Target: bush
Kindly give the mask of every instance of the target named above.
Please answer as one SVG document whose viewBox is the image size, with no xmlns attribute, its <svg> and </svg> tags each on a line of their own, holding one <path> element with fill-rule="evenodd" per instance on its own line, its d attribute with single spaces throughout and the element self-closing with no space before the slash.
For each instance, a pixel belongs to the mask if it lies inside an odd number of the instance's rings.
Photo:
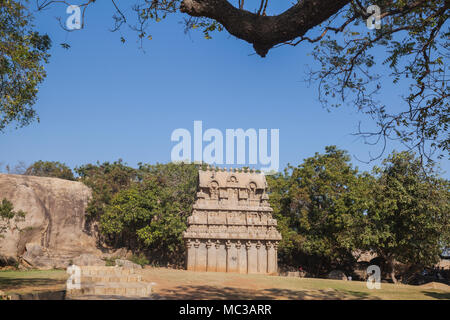
<svg viewBox="0 0 450 320">
<path fill-rule="evenodd" d="M 145 255 L 141 253 L 142 254 L 137 255 L 133 254 L 128 260 L 134 263 L 142 266 L 143 267 L 149 264 L 149 260 L 145 257 Z"/>
<path fill-rule="evenodd" d="M 22 221 L 25 217 L 26 213 L 21 210 L 17 211 L 14 211 L 13 204 L 5 198 L 0 202 L 0 238 L 4 237 L 3 236 L 2 234 L 10 227 L 12 221 L 17 222 Z"/>
<path fill-rule="evenodd" d="M 120 257 L 114 257 L 116 256 L 108 258 L 103 258 L 104 262 L 105 260 L 105 265 L 108 266 L 114 266 L 116 265 L 115 261 L 116 259 L 120 259 Z"/>
</svg>

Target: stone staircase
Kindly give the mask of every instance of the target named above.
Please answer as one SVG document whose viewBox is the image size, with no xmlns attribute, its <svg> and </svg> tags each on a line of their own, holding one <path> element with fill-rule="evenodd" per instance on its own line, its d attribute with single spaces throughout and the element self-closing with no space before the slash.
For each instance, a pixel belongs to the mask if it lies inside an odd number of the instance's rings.
<svg viewBox="0 0 450 320">
<path fill-rule="evenodd" d="M 103 266 L 79 266 L 81 274 L 79 286 L 70 285 L 66 292 L 66 299 L 142 299 L 151 299 L 152 283 L 143 282 L 138 269 L 121 267 L 115 266 L 111 267 Z M 71 283 L 76 284 L 76 281 Z"/>
</svg>

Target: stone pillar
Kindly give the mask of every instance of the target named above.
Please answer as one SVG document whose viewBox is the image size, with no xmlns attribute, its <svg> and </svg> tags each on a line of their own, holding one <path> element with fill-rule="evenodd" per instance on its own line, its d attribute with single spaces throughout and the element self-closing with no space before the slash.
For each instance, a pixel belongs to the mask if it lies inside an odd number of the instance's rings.
<svg viewBox="0 0 450 320">
<path fill-rule="evenodd" d="M 231 243 L 228 239 L 225 243 L 226 255 L 226 272 L 229 272 L 229 268 L 230 262 L 229 264 L 230 256 L 230 252 L 229 252 L 231 247 Z"/>
<path fill-rule="evenodd" d="M 195 260 L 194 265 L 194 270 L 197 271 L 203 271 L 200 268 L 199 263 L 200 257 L 201 259 L 201 254 L 199 249 L 200 247 L 200 240 L 196 239 L 194 243 Z"/>
<path fill-rule="evenodd" d="M 230 241 L 227 241 L 227 272 L 238 272 L 238 252 L 236 246 L 236 244 Z"/>
<path fill-rule="evenodd" d="M 215 245 L 213 244 L 211 240 L 208 240 L 206 244 L 207 252 L 207 271 L 212 271 L 212 272 L 216 271 L 217 261 L 217 253 Z"/>
<path fill-rule="evenodd" d="M 186 243 L 187 257 L 187 270 L 195 271 L 195 257 L 196 253 L 195 252 L 195 248 L 192 242 L 189 238 Z"/>
<path fill-rule="evenodd" d="M 251 274 L 252 273 L 256 273 L 258 272 L 257 259 L 257 250 L 253 242 L 248 241 L 246 244 L 247 254 L 247 273 Z"/>
<path fill-rule="evenodd" d="M 240 273 L 247 273 L 247 266 L 246 262 L 247 262 L 246 250 L 245 245 L 243 246 L 241 242 L 242 241 L 237 241 L 236 245 L 238 264 L 237 262 L 238 268 L 237 272 Z"/>
<path fill-rule="evenodd" d="M 206 272 L 207 270 L 207 251 L 206 242 L 203 240 L 202 240 L 199 245 L 198 249 L 197 250 L 197 258 L 196 263 L 198 272 L 199 271 Z"/>
<path fill-rule="evenodd" d="M 261 268 L 261 255 L 260 257 L 261 242 L 259 241 L 257 241 L 255 246 L 256 248 L 256 253 L 257 257 L 256 261 L 257 267 L 257 273 L 262 273 Z"/>
<path fill-rule="evenodd" d="M 262 244 L 260 242 L 260 247 L 258 251 L 259 253 L 259 273 L 266 274 L 267 274 L 267 249 L 264 241 Z"/>
<path fill-rule="evenodd" d="M 266 244 L 267 250 L 267 272 L 268 274 L 272 274 L 276 273 L 276 266 L 277 262 L 276 260 L 277 258 L 275 254 L 275 250 L 272 242 L 270 241 L 269 240 Z"/>
<path fill-rule="evenodd" d="M 277 252 L 278 246 L 278 242 L 275 242 L 274 246 L 275 256 L 275 269 L 274 273 L 277 273 L 278 271 L 277 266 L 278 268 L 278 261 L 277 256 L 278 258 Z"/>
<path fill-rule="evenodd" d="M 242 246 L 240 241 L 238 240 L 235 244 L 236 251 L 237 263 L 237 273 L 240 273 L 241 257 L 241 248 Z"/>
<path fill-rule="evenodd" d="M 216 271 L 219 272 L 226 272 L 227 264 L 227 255 L 226 248 L 224 243 L 218 240 L 217 239 L 216 246 L 216 250 L 217 260 Z"/>
</svg>

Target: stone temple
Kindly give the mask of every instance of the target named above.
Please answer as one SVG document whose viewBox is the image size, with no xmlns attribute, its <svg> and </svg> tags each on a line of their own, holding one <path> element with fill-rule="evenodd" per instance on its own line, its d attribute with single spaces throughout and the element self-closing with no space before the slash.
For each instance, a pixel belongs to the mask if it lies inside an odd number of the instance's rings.
<svg viewBox="0 0 450 320">
<path fill-rule="evenodd" d="M 281 236 L 276 228 L 277 222 L 272 216 L 272 209 L 269 204 L 266 191 L 267 185 L 264 174 L 251 171 L 228 171 L 208 167 L 208 170 L 199 170 L 199 189 L 193 209 L 192 215 L 188 218 L 188 229 L 183 233 L 187 251 L 187 270 L 201 271 L 273 274 L 277 273 L 277 249 Z"/>
</svg>

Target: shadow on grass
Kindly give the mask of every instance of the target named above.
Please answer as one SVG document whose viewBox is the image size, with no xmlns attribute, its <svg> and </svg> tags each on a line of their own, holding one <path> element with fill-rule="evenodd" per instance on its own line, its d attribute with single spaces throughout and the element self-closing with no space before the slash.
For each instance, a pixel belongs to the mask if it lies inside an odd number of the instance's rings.
<svg viewBox="0 0 450 320">
<path fill-rule="evenodd" d="M 450 300 L 450 292 L 441 293 L 428 291 L 423 291 L 423 294 L 430 297 L 437 299 L 446 300 Z"/>
<path fill-rule="evenodd" d="M 214 299 L 251 300 L 255 299 L 262 300 L 276 300 L 280 299 L 295 300 L 313 300 L 311 299 L 322 300 L 359 299 L 376 299 L 363 292 L 328 290 L 315 290 L 311 292 L 307 291 L 283 289 L 244 289 L 228 287 L 200 286 L 179 286 L 173 288 L 162 290 L 156 292 L 155 298 L 172 300 L 189 299 L 197 300 L 210 299 Z"/>
<path fill-rule="evenodd" d="M 66 280 L 62 280 L 47 278 L 12 278 L 0 277 L 0 290 L 11 290 L 18 289 L 26 287 L 42 287 L 58 285 L 60 284 L 64 284 Z"/>
<path fill-rule="evenodd" d="M 371 297 L 369 293 L 357 291 L 345 290 L 340 291 L 350 296 L 356 297 L 362 299 L 380 299 L 376 297 Z M 352 299 L 354 299 L 353 297 Z"/>
</svg>

